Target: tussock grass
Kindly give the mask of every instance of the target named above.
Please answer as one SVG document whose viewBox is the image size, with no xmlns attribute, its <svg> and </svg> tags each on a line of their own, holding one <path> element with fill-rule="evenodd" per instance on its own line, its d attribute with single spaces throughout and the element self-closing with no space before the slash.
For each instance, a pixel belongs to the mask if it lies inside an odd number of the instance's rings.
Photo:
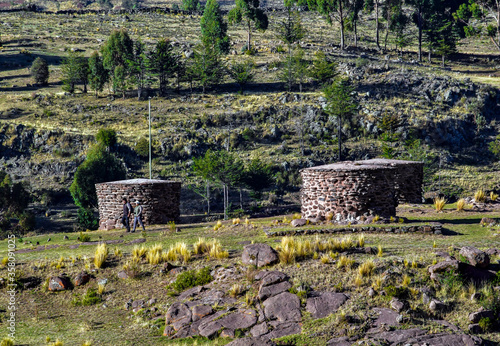
<svg viewBox="0 0 500 346">
<path fill-rule="evenodd" d="M 358 274 L 362 277 L 370 276 L 372 275 L 375 268 L 375 265 L 372 259 L 361 264 L 358 269 Z"/>
<path fill-rule="evenodd" d="M 446 200 L 443 198 L 435 198 L 434 201 L 434 207 L 437 212 L 441 212 L 446 204 Z"/>
<path fill-rule="evenodd" d="M 240 218 L 234 218 L 232 221 L 233 225 L 237 225 L 241 223 L 241 222 Z"/>
<path fill-rule="evenodd" d="M 457 201 L 457 211 L 459 211 L 459 212 L 464 210 L 468 205 L 465 200 L 466 199 L 462 198 Z"/>
<path fill-rule="evenodd" d="M 107 285 L 103 284 L 98 284 L 98 293 L 101 297 L 105 292 L 105 286 Z"/>
<path fill-rule="evenodd" d="M 383 249 L 381 245 L 378 245 L 377 257 L 382 257 L 384 254 Z"/>
<path fill-rule="evenodd" d="M 474 200 L 477 202 L 485 202 L 486 198 L 486 194 L 483 189 L 478 189 L 474 194 Z"/>
<path fill-rule="evenodd" d="M 281 243 L 277 248 L 279 253 L 281 264 L 288 264 L 296 262 L 294 261 L 310 258 L 319 259 L 319 254 L 325 252 L 338 252 L 347 250 L 359 246 L 359 242 L 352 239 L 352 237 L 347 237 L 340 239 L 331 238 L 324 240 L 317 236 L 314 240 L 286 236 L 282 238 Z M 364 245 L 364 236 L 362 239 Z"/>
<path fill-rule="evenodd" d="M 340 256 L 340 257 L 337 263 L 337 268 L 340 269 L 345 267 L 346 268 L 351 268 L 355 261 L 346 256 Z"/>
<path fill-rule="evenodd" d="M 330 263 L 330 256 L 326 254 L 323 254 L 320 259 L 321 263 L 326 264 Z"/>
<path fill-rule="evenodd" d="M 155 244 L 150 248 L 148 249 L 146 255 L 146 259 L 149 264 L 155 265 L 161 263 L 163 260 L 163 249 L 161 244 Z"/>
<path fill-rule="evenodd" d="M 359 288 L 360 287 L 364 284 L 363 276 L 359 274 L 355 277 L 355 278 L 353 282 L 354 285 Z"/>
<path fill-rule="evenodd" d="M 403 276 L 402 283 L 402 287 L 406 287 L 405 288 L 409 286 L 411 282 L 411 278 L 406 274 L 404 275 Z"/>
<path fill-rule="evenodd" d="M 186 243 L 182 242 L 177 242 L 176 244 L 172 245 L 167 253 L 162 256 L 164 261 L 172 261 L 186 263 L 191 259 L 191 253 L 188 249 Z"/>
<path fill-rule="evenodd" d="M 95 250 L 94 264 L 96 268 L 102 268 L 107 258 L 108 254 L 108 248 L 106 244 L 104 243 L 100 243 L 102 244 L 97 245 L 96 252 Z"/>
<path fill-rule="evenodd" d="M 216 231 L 222 228 L 223 226 L 222 221 L 218 220 L 216 224 L 213 229 L 215 230 L 213 231 Z"/>
<path fill-rule="evenodd" d="M 364 247 L 365 243 L 365 238 L 364 234 L 362 234 L 358 236 L 358 246 L 360 247 Z"/>
<path fill-rule="evenodd" d="M 215 239 L 215 238 L 210 241 L 207 241 L 203 238 L 199 238 L 197 242 L 193 246 L 193 250 L 194 254 L 207 254 L 211 258 L 218 259 L 222 259 L 230 257 L 228 251 L 223 250 L 222 246 L 219 240 Z"/>
<path fill-rule="evenodd" d="M 499 195 L 495 193 L 492 190 L 490 193 L 490 200 L 493 202 L 495 202 L 497 199 Z"/>
<path fill-rule="evenodd" d="M 14 340 L 10 338 L 6 337 L 7 338 L 3 338 L 0 343 L 0 346 L 14 346 Z"/>
<path fill-rule="evenodd" d="M 228 292 L 231 297 L 235 298 L 242 294 L 244 290 L 244 288 L 242 285 L 238 284 L 233 284 L 229 290 Z"/>
<path fill-rule="evenodd" d="M 135 260 L 139 261 L 146 257 L 147 252 L 147 248 L 143 245 L 141 246 L 135 245 L 132 251 L 132 256 Z"/>
<path fill-rule="evenodd" d="M 119 258 L 122 258 L 123 257 L 123 253 L 122 250 L 117 247 L 114 250 L 114 255 Z"/>
</svg>

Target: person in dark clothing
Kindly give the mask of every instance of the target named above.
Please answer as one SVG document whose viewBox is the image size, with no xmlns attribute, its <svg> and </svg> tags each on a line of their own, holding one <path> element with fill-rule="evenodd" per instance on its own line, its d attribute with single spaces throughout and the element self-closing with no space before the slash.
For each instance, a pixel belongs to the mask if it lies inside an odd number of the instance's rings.
<svg viewBox="0 0 500 346">
<path fill-rule="evenodd" d="M 142 221 L 142 213 L 143 209 L 138 200 L 135 203 L 136 205 L 134 209 L 134 221 L 133 228 L 132 232 L 135 232 L 137 224 L 138 222 L 142 227 L 144 232 L 145 230 L 145 228 Z"/>
<path fill-rule="evenodd" d="M 132 207 L 130 203 L 128 202 L 126 198 L 124 198 L 122 199 L 123 203 L 123 210 L 122 223 L 126 228 L 126 232 L 130 232 L 130 226 L 129 219 L 131 215 L 132 211 Z"/>
</svg>

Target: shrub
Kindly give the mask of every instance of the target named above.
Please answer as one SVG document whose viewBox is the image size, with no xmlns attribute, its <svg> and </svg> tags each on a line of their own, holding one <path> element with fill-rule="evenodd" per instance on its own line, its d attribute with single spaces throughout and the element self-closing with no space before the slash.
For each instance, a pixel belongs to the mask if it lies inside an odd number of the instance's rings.
<svg viewBox="0 0 500 346">
<path fill-rule="evenodd" d="M 83 296 L 79 300 L 77 296 L 73 299 L 72 304 L 76 306 L 89 306 L 100 303 L 102 299 L 101 298 L 101 297 L 95 289 L 91 288 L 89 288 Z"/>
<path fill-rule="evenodd" d="M 0 341 L 0 346 L 14 346 L 14 340 L 10 338 L 6 337 L 8 338 L 3 338 L 1 342 Z"/>
<path fill-rule="evenodd" d="M 84 242 L 90 242 L 91 240 L 91 239 L 90 235 L 87 234 L 81 231 L 79 237 L 79 241 Z"/>
<path fill-rule="evenodd" d="M 117 140 L 117 138 L 116 131 L 112 129 L 102 128 L 101 128 L 96 135 L 95 138 L 97 142 L 107 147 L 112 147 L 116 144 Z"/>
<path fill-rule="evenodd" d="M 144 158 L 149 157 L 149 140 L 144 137 L 143 137 L 139 139 L 135 146 L 135 151 L 139 156 Z"/>
<path fill-rule="evenodd" d="M 19 226 L 21 230 L 25 232 L 30 231 L 34 229 L 36 225 L 35 215 L 31 212 L 28 211 L 24 211 L 19 218 Z"/>
<path fill-rule="evenodd" d="M 493 330 L 494 324 L 492 320 L 488 317 L 484 317 L 480 319 L 478 323 L 481 328 L 483 332 L 489 332 Z"/>
<path fill-rule="evenodd" d="M 206 267 L 197 271 L 193 270 L 183 272 L 179 274 L 176 280 L 172 283 L 172 287 L 178 292 L 181 292 L 189 288 L 196 286 L 204 285 L 214 280 L 210 273 L 212 268 Z"/>
<path fill-rule="evenodd" d="M 49 71 L 47 62 L 44 58 L 37 57 L 33 62 L 31 68 L 31 74 L 34 80 L 37 84 L 47 85 L 48 83 L 49 75 Z"/>
<path fill-rule="evenodd" d="M 108 248 L 106 244 L 102 243 L 97 246 L 94 259 L 94 264 L 96 268 L 101 268 L 104 264 L 106 260 L 108 253 Z"/>
<path fill-rule="evenodd" d="M 392 285 L 390 285 L 386 287 L 385 286 L 384 290 L 389 297 L 394 298 L 392 297 L 400 298 L 404 298 L 407 296 L 408 292 L 406 288 L 404 287 L 396 287 Z"/>
<path fill-rule="evenodd" d="M 83 229 L 96 230 L 98 227 L 98 220 L 95 216 L 93 210 L 89 208 L 82 208 L 82 207 L 78 209 L 77 218 L 78 225 Z"/>
<path fill-rule="evenodd" d="M 126 171 L 121 161 L 111 153 L 109 153 L 103 145 L 97 144 L 89 150 L 86 160 L 79 166 L 74 176 L 74 180 L 69 189 L 76 205 L 83 208 L 88 208 L 97 206 L 97 197 L 95 188 L 95 184 L 108 181 L 122 180 L 126 178 Z"/>
<path fill-rule="evenodd" d="M 443 209 L 446 203 L 446 200 L 443 198 L 435 198 L 434 201 L 434 206 L 437 212 L 439 212 L 443 211 Z"/>
<path fill-rule="evenodd" d="M 474 198 L 476 202 L 485 202 L 486 198 L 486 194 L 485 194 L 484 190 L 480 189 L 481 190 L 477 190 L 474 194 Z"/>
</svg>

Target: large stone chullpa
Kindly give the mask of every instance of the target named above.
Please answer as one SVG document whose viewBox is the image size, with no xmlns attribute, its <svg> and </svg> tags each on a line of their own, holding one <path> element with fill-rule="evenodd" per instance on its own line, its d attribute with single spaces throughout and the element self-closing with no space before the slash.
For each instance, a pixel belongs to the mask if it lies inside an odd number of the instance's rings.
<svg viewBox="0 0 500 346">
<path fill-rule="evenodd" d="M 365 215 L 394 216 L 396 211 L 396 199 L 395 184 L 396 168 L 389 166 L 381 166 L 373 164 L 362 164 L 362 162 L 343 162 L 332 164 L 302 169 L 301 174 L 303 183 L 301 191 L 302 215 L 305 218 L 323 217 L 331 212 L 337 220 L 355 219 L 360 216 Z"/>
<path fill-rule="evenodd" d="M 145 225 L 152 224 L 162 224 L 179 219 L 180 213 L 180 203 L 181 183 L 172 181 L 141 179 L 126 180 L 100 183 L 95 185 L 98 199 L 99 215 L 100 219 L 99 224 L 99 229 L 110 230 L 108 229 L 122 228 L 121 219 L 123 212 L 123 205 L 122 198 L 125 197 L 131 202 L 138 200 L 143 207 L 143 221 Z"/>
<path fill-rule="evenodd" d="M 418 204 L 422 203 L 423 170 L 423 162 L 385 159 L 373 159 L 369 160 L 358 161 L 355 163 L 388 167 L 395 167 L 395 182 L 396 198 L 398 203 L 414 203 Z"/>
</svg>

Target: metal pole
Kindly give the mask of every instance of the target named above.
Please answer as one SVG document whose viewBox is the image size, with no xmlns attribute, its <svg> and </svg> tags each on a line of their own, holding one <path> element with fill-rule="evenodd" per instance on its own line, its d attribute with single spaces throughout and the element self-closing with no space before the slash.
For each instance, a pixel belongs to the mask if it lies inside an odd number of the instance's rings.
<svg viewBox="0 0 500 346">
<path fill-rule="evenodd" d="M 152 168 L 151 151 L 151 146 L 152 148 L 151 141 L 151 97 L 149 97 L 149 137 L 149 178 L 151 181 L 152 177 Z"/>
</svg>

